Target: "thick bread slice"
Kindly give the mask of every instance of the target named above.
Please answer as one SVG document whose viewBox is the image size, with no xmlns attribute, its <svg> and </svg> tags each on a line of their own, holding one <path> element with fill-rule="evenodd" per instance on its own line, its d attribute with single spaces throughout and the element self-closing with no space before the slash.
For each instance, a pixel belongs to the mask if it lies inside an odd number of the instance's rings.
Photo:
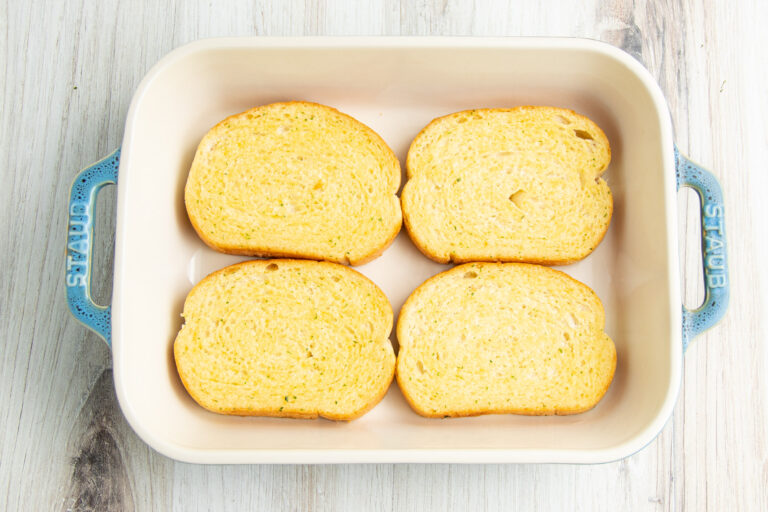
<svg viewBox="0 0 768 512">
<path fill-rule="evenodd" d="M 413 141 L 407 156 L 408 180 L 402 193 L 402 207 L 406 227 L 413 241 L 425 255 L 438 262 L 497 261 L 520 261 L 547 264 L 566 264 L 584 258 L 600 243 L 608 227 L 613 209 L 611 192 L 601 175 L 611 159 L 608 139 L 596 124 L 573 111 L 551 107 L 524 106 L 510 109 L 483 109 L 460 112 L 433 120 Z"/>
<path fill-rule="evenodd" d="M 185 203 L 190 220 L 200 237 L 211 247 L 224 253 L 266 256 L 286 256 L 326 260 L 357 265 L 375 258 L 394 240 L 402 224 L 399 200 L 396 195 L 400 182 L 400 165 L 394 153 L 378 135 L 362 123 L 327 106 L 304 102 L 289 102 L 264 105 L 227 118 L 208 132 L 200 143 L 190 170 L 185 190 Z"/>
<path fill-rule="evenodd" d="M 174 343 L 174 355 L 180 377 L 189 394 L 202 406 L 216 413 L 301 418 L 323 417 L 336 420 L 349 420 L 359 417 L 380 401 L 393 379 L 395 360 L 393 348 L 388 338 L 392 327 L 393 313 L 387 298 L 377 286 L 357 272 L 339 264 L 301 260 L 262 260 L 237 264 L 211 274 L 194 287 L 186 298 L 183 315 L 185 321 Z"/>
<path fill-rule="evenodd" d="M 604 331 L 604 311 L 600 300 L 590 288 L 561 272 L 537 265 L 513 263 L 475 263 L 462 265 L 437 275 L 424 283 L 408 298 L 400 313 L 397 330 L 400 347 L 397 362 L 397 380 L 406 399 L 417 413 L 429 417 L 466 416 L 494 413 L 510 413 L 532 415 L 572 414 L 585 411 L 595 406 L 607 390 L 612 380 L 616 364 L 616 352 L 613 342 Z"/>
</svg>

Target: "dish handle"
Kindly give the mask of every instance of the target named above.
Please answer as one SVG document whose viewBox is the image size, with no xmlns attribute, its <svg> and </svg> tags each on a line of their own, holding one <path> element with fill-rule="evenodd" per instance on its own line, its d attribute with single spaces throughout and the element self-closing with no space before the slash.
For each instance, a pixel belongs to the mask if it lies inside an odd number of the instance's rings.
<svg viewBox="0 0 768 512">
<path fill-rule="evenodd" d="M 120 148 L 111 154 L 94 164 L 80 171 L 71 185 L 68 215 L 68 234 L 67 238 L 65 279 L 69 309 L 75 318 L 95 332 L 111 347 L 111 307 L 98 305 L 93 301 L 91 293 L 91 283 L 95 204 L 97 195 L 101 188 L 108 184 L 117 184 Z"/>
<path fill-rule="evenodd" d="M 705 296 L 703 303 L 694 311 L 682 306 L 682 329 L 683 351 L 687 349 L 689 342 L 698 335 L 716 324 L 724 315 L 728 307 L 730 291 L 727 258 L 727 246 L 725 234 L 724 205 L 721 187 L 714 175 L 680 153 L 675 146 L 675 164 L 678 190 L 683 186 L 692 188 L 699 196 L 701 204 L 701 228 L 702 240 L 701 249 L 704 274 Z"/>
</svg>

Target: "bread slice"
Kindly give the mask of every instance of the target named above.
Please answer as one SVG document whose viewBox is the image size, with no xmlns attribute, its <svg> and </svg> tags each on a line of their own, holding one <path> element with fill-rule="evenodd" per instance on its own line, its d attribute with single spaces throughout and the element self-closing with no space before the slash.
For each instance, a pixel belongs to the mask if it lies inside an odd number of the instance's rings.
<svg viewBox="0 0 768 512">
<path fill-rule="evenodd" d="M 183 313 L 185 321 L 174 343 L 174 356 L 181 380 L 192 398 L 206 409 L 223 414 L 308 418 L 323 417 L 336 420 L 349 420 L 359 417 L 378 403 L 385 394 L 394 376 L 395 355 L 388 337 L 392 327 L 393 313 L 387 298 L 377 286 L 357 272 L 342 265 L 326 262 L 278 259 L 247 262 L 227 267 L 208 276 L 195 286 L 186 298 Z"/>
<path fill-rule="evenodd" d="M 583 412 L 595 406 L 607 390 L 612 380 L 616 364 L 616 352 L 613 342 L 604 331 L 604 312 L 601 302 L 590 288 L 561 272 L 537 265 L 513 263 L 474 263 L 459 266 L 437 275 L 424 283 L 408 298 L 400 313 L 397 330 L 400 347 L 397 362 L 397 379 L 404 396 L 416 412 L 427 417 L 469 416 L 491 413 L 509 413 L 531 415 L 563 415 Z"/>
<path fill-rule="evenodd" d="M 483 109 L 460 112 L 436 119 L 420 132 L 410 147 L 407 158 L 407 182 L 402 193 L 402 207 L 406 227 L 413 241 L 425 255 L 438 262 L 500 261 L 566 264 L 584 258 L 600 243 L 608 227 L 613 209 L 611 191 L 601 176 L 610 161 L 610 148 L 607 138 L 596 124 L 570 110 L 551 107 L 524 106 L 510 109 Z"/>
<path fill-rule="evenodd" d="M 209 131 L 200 142 L 189 173 L 185 190 L 185 203 L 190 221 L 201 238 L 211 247 L 224 253 L 263 256 L 284 256 L 317 259 L 358 265 L 377 257 L 394 239 L 403 223 L 397 195 L 401 176 L 398 159 L 384 141 L 372 130 L 358 121 L 327 106 L 304 102 L 288 102 L 264 105 L 227 118 Z"/>
</svg>

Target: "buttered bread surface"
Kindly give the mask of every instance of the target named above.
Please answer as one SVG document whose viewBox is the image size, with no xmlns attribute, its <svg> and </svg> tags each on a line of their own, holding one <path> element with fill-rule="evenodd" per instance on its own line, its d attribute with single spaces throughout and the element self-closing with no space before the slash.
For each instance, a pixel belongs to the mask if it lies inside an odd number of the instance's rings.
<svg viewBox="0 0 768 512">
<path fill-rule="evenodd" d="M 286 102 L 261 106 L 227 118 L 208 132 L 199 144 L 185 187 L 185 203 L 190 220 L 200 237 L 211 247 L 225 253 L 261 256 L 284 256 L 326 260 L 357 265 L 375 258 L 393 241 L 401 227 L 402 219 L 397 193 L 401 177 L 399 162 L 390 148 L 374 131 L 358 121 L 330 107 L 306 102 Z"/>
<path fill-rule="evenodd" d="M 570 110 L 552 107 L 525 106 L 508 109 L 482 109 L 459 112 L 436 119 L 421 131 L 410 146 L 407 159 L 408 180 L 402 193 L 402 205 L 405 225 L 413 241 L 425 255 L 439 262 L 510 261 L 550 264 L 566 264 L 582 259 L 596 248 L 609 226 L 613 205 L 610 189 L 601 176 L 610 161 L 610 146 L 604 133 L 593 121 Z"/>
<path fill-rule="evenodd" d="M 393 318 L 391 306 L 382 291 L 366 277 L 343 265 L 326 262 L 281 259 L 251 261 L 227 267 L 208 276 L 195 286 L 186 298 L 183 311 L 184 323 L 174 343 L 174 355 L 180 377 L 189 394 L 202 406 L 214 412 L 226 414 L 307 418 L 323 417 L 339 420 L 355 419 L 378 403 L 385 394 L 394 376 L 395 355 L 389 339 Z"/>
</svg>

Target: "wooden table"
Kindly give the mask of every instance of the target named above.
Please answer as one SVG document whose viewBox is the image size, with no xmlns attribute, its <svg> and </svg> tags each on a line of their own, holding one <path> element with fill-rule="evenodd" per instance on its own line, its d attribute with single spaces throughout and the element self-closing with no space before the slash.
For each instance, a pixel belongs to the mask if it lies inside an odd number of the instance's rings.
<svg viewBox="0 0 768 512">
<path fill-rule="evenodd" d="M 505 2 L 406 1 L 312 2 L 178 2 L 146 1 L 50 2 L 13 0 L 0 6 L 2 65 L 0 127 L 1 219 L 0 340 L 0 510 L 395 510 L 768 510 L 768 380 L 767 219 L 768 163 L 768 31 L 768 3 L 760 0 L 591 1 L 525 2 L 525 7 L 504 7 Z M 175 47 L 199 38 L 229 35 L 353 35 L 560 35 L 601 39 L 627 50 L 651 71 L 667 97 L 679 147 L 717 174 L 725 191 L 732 288 L 731 309 L 722 323 L 697 340 L 686 353 L 684 382 L 674 414 L 658 438 L 638 454 L 618 462 L 596 466 L 521 465 L 198 466 L 174 462 L 152 451 L 130 430 L 116 403 L 109 350 L 98 338 L 73 320 L 64 302 L 64 252 L 68 190 L 76 171 L 120 145 L 128 103 L 141 78 L 156 61 Z M 687 304 L 701 299 L 697 204 L 681 193 L 679 210 Z M 94 284 L 97 297 L 106 303 L 110 292 L 114 220 L 105 214 L 99 222 Z M 114 194 L 100 194 L 100 211 L 114 211 Z"/>
</svg>

